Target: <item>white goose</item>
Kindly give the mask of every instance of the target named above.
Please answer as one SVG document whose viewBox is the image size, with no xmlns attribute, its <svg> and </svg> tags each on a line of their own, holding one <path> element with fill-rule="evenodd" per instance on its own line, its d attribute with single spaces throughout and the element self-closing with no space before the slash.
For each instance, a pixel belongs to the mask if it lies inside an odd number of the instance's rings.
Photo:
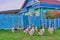
<svg viewBox="0 0 60 40">
<path fill-rule="evenodd" d="M 28 27 L 23 31 L 26 33 L 28 33 L 30 29 L 30 26 L 26 26 Z"/>
<path fill-rule="evenodd" d="M 42 30 L 41 28 L 38 32 L 38 34 L 42 36 L 43 35 L 45 31 L 44 27 L 44 23 L 42 26 Z"/>
<path fill-rule="evenodd" d="M 23 28 L 21 26 L 17 26 L 17 30 L 22 30 Z"/>
<path fill-rule="evenodd" d="M 31 37 L 34 33 L 34 25 L 33 25 L 29 32 L 29 34 Z"/>
<path fill-rule="evenodd" d="M 53 24 L 51 28 L 49 24 L 48 32 L 51 33 L 53 33 L 54 29 Z"/>
<path fill-rule="evenodd" d="M 13 28 L 12 26 L 12 32 L 16 31 L 15 30 L 14 26 Z"/>
</svg>

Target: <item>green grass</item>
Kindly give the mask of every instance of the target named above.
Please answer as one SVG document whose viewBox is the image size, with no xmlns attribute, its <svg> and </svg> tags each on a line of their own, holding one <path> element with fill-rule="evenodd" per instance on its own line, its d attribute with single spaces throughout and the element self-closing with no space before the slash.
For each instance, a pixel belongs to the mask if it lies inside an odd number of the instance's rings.
<svg viewBox="0 0 60 40">
<path fill-rule="evenodd" d="M 49 34 L 46 28 L 46 33 L 45 31 L 44 36 L 41 36 L 37 34 L 39 33 L 35 32 L 33 36 L 28 36 L 30 35 L 26 34 L 21 30 L 22 31 L 17 30 L 13 33 L 9 30 L 0 30 L 0 40 L 60 40 L 60 30 L 59 29 L 55 30 L 53 34 Z"/>
</svg>

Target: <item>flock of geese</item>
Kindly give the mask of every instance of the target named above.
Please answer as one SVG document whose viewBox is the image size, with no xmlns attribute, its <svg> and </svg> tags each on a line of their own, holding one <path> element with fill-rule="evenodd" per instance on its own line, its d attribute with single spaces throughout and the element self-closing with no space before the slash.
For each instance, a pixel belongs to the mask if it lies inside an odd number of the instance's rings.
<svg viewBox="0 0 60 40">
<path fill-rule="evenodd" d="M 38 32 L 38 34 L 42 36 L 43 35 L 44 35 L 45 30 L 46 32 L 45 28 L 45 24 L 43 24 L 41 29 L 38 29 L 36 25 L 36 28 L 33 24 L 32 27 L 28 25 L 26 29 L 23 30 L 23 32 L 30 35 L 31 36 L 33 36 L 34 32 Z M 53 27 L 49 26 L 48 28 L 48 32 L 52 34 L 54 30 L 54 27 L 52 26 Z M 15 28 L 13 26 L 12 28 L 12 32 L 15 32 Z M 23 29 L 22 28 L 18 26 L 17 29 L 19 30 Z"/>
</svg>

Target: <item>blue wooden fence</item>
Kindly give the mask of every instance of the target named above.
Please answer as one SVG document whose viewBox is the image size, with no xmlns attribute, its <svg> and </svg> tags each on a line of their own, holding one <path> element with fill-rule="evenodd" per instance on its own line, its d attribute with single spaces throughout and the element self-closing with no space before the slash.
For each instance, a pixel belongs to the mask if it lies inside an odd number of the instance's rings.
<svg viewBox="0 0 60 40">
<path fill-rule="evenodd" d="M 50 24 L 50 27 L 53 23 L 55 26 L 55 28 L 59 28 L 60 26 L 60 18 L 52 19 L 40 19 L 40 16 L 30 16 L 28 21 L 28 16 L 16 15 L 7 15 L 1 14 L 0 17 L 0 29 L 10 29 L 14 26 L 16 29 L 17 25 L 22 26 L 22 28 L 26 28 L 28 24 L 29 25 L 32 26 L 34 24 L 36 26 L 41 27 L 43 23 L 45 23 L 45 27 L 48 28 Z"/>
<path fill-rule="evenodd" d="M 7 15 L 1 14 L 0 17 L 0 29 L 10 29 L 14 26 L 16 29 L 17 27 L 17 25 L 22 26 L 23 28 L 27 27 L 25 26 L 29 24 L 26 23 L 28 23 L 27 18 L 27 16 L 14 15 Z"/>
</svg>

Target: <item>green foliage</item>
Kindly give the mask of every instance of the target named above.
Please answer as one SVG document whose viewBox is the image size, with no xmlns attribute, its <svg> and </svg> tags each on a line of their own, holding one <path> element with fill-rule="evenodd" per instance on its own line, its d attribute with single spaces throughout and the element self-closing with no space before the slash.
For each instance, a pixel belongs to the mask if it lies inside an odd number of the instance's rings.
<svg viewBox="0 0 60 40">
<path fill-rule="evenodd" d="M 49 11 L 46 11 L 45 15 L 46 13 L 46 18 L 48 19 L 52 18 L 51 13 Z"/>
<path fill-rule="evenodd" d="M 48 19 L 53 19 L 57 17 L 53 16 L 52 17 L 52 12 L 49 10 L 45 12 L 47 20 Z"/>
<path fill-rule="evenodd" d="M 59 18 L 60 18 L 60 12 L 59 11 L 55 9 L 55 11 L 48 10 L 45 12 L 47 20 L 48 19 Z"/>
</svg>

